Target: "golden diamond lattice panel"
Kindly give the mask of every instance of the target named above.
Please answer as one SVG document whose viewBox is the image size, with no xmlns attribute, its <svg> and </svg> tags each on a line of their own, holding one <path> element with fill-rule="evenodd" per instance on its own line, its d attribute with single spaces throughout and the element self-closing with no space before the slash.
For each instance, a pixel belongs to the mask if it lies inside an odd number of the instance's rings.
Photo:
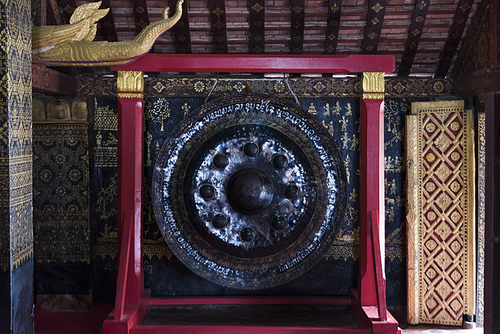
<svg viewBox="0 0 500 334">
<path fill-rule="evenodd" d="M 408 166 L 408 267 L 409 271 L 408 284 L 408 322 L 413 323 L 428 323 L 450 325 L 462 325 L 463 314 L 474 314 L 474 248 L 473 221 L 474 207 L 473 186 L 474 154 L 472 146 L 472 114 L 464 110 L 462 101 L 429 102 L 412 103 L 412 115 L 408 116 L 407 125 L 408 142 L 407 146 Z"/>
</svg>

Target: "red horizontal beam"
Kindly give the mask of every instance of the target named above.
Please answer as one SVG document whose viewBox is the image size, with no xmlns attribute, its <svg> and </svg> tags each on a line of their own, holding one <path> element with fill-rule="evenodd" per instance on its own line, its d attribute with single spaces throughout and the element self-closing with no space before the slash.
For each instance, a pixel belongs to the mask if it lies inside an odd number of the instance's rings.
<svg viewBox="0 0 500 334">
<path fill-rule="evenodd" d="M 33 92 L 59 96 L 77 96 L 77 82 L 76 78 L 49 68 L 41 66 L 33 65 L 32 68 L 32 88 Z"/>
<path fill-rule="evenodd" d="M 109 67 L 113 71 L 173 72 L 249 72 L 272 73 L 280 72 L 293 73 L 346 73 L 377 72 L 392 73 L 395 68 L 395 58 L 391 55 L 347 55 L 343 56 L 319 55 L 277 55 L 265 54 L 259 55 L 229 54 L 224 55 L 212 54 L 154 54 L 150 53 L 140 57 L 130 64 L 114 66 Z"/>
<path fill-rule="evenodd" d="M 174 297 L 172 298 L 154 298 L 146 299 L 145 301 L 147 305 L 351 305 L 351 298 L 333 297 L 194 297 Z"/>
<path fill-rule="evenodd" d="M 130 328 L 130 334 L 163 334 L 167 333 L 186 334 L 232 334 L 236 333 L 241 334 L 292 334 L 331 333 L 354 334 L 371 334 L 372 332 L 371 328 L 349 327 L 299 327 L 277 326 L 200 326 L 152 325 L 138 325 Z"/>
</svg>

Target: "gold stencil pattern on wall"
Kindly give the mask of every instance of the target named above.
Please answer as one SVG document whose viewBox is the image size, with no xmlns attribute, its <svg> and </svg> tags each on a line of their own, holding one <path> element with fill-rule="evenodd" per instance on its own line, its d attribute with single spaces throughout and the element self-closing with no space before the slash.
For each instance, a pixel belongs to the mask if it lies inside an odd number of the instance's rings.
<svg viewBox="0 0 500 334">
<path fill-rule="evenodd" d="M 143 254 L 145 259 L 150 260 L 154 257 L 161 259 L 165 257 L 168 261 L 172 257 L 173 253 L 168 246 L 159 229 L 154 213 L 151 192 L 151 188 L 144 178 L 143 187 L 143 218 L 144 222 L 143 235 Z"/>
<path fill-rule="evenodd" d="M 31 104 L 31 26 L 30 22 L 31 5 L 27 0 L 2 2 L 0 6 L 0 27 L 1 38 L 0 57 L 1 61 L 0 72 L 0 105 L 2 117 L 0 121 L 0 164 L 1 194 L 4 199 L 0 201 L 2 218 L 6 220 L 0 227 L 0 264 L 3 270 L 10 264 L 11 269 L 15 268 L 32 256 L 33 250 L 32 215 L 32 162 L 31 121 L 32 115 Z"/>
<path fill-rule="evenodd" d="M 96 146 L 94 147 L 95 163 L 95 167 L 117 167 L 117 140 L 115 136 L 112 132 L 117 132 L 118 128 L 118 121 L 117 114 L 108 106 L 99 107 L 95 106 L 94 125 L 94 129 L 97 133 L 96 138 Z"/>
<path fill-rule="evenodd" d="M 85 125 L 39 125 L 34 128 L 34 185 L 35 189 L 34 206 L 34 231 L 36 262 L 45 263 L 55 262 L 59 263 L 74 262 L 90 263 L 90 234 L 88 218 L 89 214 L 88 200 L 89 192 L 88 130 Z"/>
<path fill-rule="evenodd" d="M 463 101 L 441 101 L 412 103 L 412 116 L 408 116 L 407 124 L 417 128 L 406 130 L 416 138 L 408 140 L 408 184 L 412 184 L 408 192 L 408 239 L 412 241 L 408 243 L 408 271 L 414 270 L 415 274 L 408 282 L 408 319 L 410 323 L 427 323 L 458 326 L 462 324 L 463 314 L 474 314 L 475 269 L 474 264 L 474 161 L 472 125 L 472 113 L 463 110 Z M 410 254 L 418 254 L 418 259 L 415 263 L 415 256 Z"/>
</svg>

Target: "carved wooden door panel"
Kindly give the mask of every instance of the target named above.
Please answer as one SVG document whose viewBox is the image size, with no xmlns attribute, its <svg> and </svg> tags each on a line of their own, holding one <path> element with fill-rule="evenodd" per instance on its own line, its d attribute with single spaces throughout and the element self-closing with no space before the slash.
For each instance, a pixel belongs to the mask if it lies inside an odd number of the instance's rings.
<svg viewBox="0 0 500 334">
<path fill-rule="evenodd" d="M 463 101 L 441 101 L 412 103 L 412 115 L 407 117 L 408 212 L 407 222 L 408 258 L 408 322 L 412 324 L 426 323 L 462 326 L 463 314 L 474 314 L 475 294 L 474 179 L 474 160 L 472 123 L 472 113 L 464 110 Z"/>
</svg>

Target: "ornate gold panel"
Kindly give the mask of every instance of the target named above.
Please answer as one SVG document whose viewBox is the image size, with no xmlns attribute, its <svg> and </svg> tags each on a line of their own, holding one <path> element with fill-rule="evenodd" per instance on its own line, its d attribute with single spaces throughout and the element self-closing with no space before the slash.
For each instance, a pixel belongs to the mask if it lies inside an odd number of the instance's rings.
<svg viewBox="0 0 500 334">
<path fill-rule="evenodd" d="M 412 102 L 412 115 L 407 117 L 407 155 L 408 201 L 407 212 L 408 322 L 412 324 L 426 323 L 461 326 L 464 314 L 474 314 L 475 289 L 474 184 L 475 164 L 473 147 L 472 112 L 464 110 L 463 101 L 442 101 L 438 102 Z"/>
</svg>

